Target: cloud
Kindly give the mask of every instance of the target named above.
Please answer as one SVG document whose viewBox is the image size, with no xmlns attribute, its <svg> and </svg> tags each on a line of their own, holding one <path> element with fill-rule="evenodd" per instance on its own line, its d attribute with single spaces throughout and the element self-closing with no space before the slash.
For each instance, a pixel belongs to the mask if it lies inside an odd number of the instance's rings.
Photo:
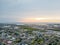
<svg viewBox="0 0 60 45">
<path fill-rule="evenodd" d="M 30 1 L 30 3 L 34 0 L 0 0 L 0 2 L 5 3 L 15 4 L 16 3 L 29 3 Z"/>
<path fill-rule="evenodd" d="M 11 19 L 16 19 L 14 20 L 19 19 L 20 21 L 21 18 L 34 17 L 49 17 L 47 16 L 52 17 L 54 17 L 55 16 L 59 18 L 58 16 L 60 15 L 60 5 L 59 7 L 60 2 L 56 0 L 0 0 L 0 20 L 3 19 L 7 18 L 8 20 L 8 18 Z M 55 5 L 55 3 L 56 3 L 56 4 Z M 59 10 L 59 11 L 58 12 L 58 10 Z"/>
</svg>

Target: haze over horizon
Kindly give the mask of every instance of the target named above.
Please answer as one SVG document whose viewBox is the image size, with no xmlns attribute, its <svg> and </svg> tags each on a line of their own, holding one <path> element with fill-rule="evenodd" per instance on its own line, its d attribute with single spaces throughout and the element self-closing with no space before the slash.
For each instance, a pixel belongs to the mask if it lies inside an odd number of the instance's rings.
<svg viewBox="0 0 60 45">
<path fill-rule="evenodd" d="M 0 0 L 0 22 L 50 22 L 59 23 L 60 21 L 60 0 Z"/>
</svg>

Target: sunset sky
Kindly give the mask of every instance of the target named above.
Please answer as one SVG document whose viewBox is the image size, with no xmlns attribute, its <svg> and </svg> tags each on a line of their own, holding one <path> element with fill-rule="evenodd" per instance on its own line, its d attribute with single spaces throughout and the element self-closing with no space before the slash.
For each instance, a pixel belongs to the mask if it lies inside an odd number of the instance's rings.
<svg viewBox="0 0 60 45">
<path fill-rule="evenodd" d="M 0 0 L 0 22 L 60 22 L 60 0 Z"/>
</svg>

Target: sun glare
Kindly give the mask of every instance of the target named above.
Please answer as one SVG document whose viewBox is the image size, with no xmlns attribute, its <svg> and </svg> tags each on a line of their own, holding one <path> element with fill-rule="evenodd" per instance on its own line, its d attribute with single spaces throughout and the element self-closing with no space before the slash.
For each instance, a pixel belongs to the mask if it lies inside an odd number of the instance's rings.
<svg viewBox="0 0 60 45">
<path fill-rule="evenodd" d="M 35 20 L 44 20 L 48 18 L 46 18 L 35 18 Z"/>
<path fill-rule="evenodd" d="M 38 18 L 25 18 L 20 21 L 23 22 L 59 22 L 60 21 L 57 17 L 56 19 L 54 18 L 42 17 Z"/>
</svg>

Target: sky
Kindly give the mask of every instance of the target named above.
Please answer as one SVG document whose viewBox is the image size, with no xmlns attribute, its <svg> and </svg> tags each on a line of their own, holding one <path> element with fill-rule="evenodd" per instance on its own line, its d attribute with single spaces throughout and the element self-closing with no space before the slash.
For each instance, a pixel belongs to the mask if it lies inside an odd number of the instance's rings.
<svg viewBox="0 0 60 45">
<path fill-rule="evenodd" d="M 60 0 L 0 0 L 0 22 L 60 22 Z"/>
</svg>

